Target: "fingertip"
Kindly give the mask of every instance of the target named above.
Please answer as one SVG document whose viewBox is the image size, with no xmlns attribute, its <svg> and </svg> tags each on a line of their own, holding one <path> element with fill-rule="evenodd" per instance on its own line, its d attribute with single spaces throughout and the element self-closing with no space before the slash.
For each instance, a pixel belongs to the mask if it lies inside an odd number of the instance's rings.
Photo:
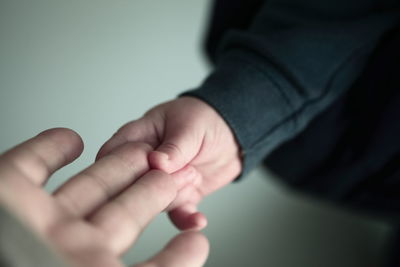
<svg viewBox="0 0 400 267">
<path fill-rule="evenodd" d="M 174 253 L 173 258 L 175 261 L 178 260 L 178 256 L 185 257 L 184 261 L 180 260 L 179 264 L 176 262 L 167 266 L 182 266 L 183 261 L 189 266 L 203 266 L 207 260 L 209 253 L 210 249 L 210 245 L 209 241 L 206 236 L 202 233 L 198 231 L 187 231 L 182 233 L 177 236 L 167 244 L 166 249 Z"/>
<path fill-rule="evenodd" d="M 151 168 L 161 170 L 170 174 L 175 171 L 171 167 L 171 163 L 169 159 L 169 157 L 166 153 L 158 151 L 151 151 L 148 156 L 148 160 L 151 167 Z"/>
<path fill-rule="evenodd" d="M 82 142 L 82 140 L 79 134 L 75 131 L 71 129 L 67 128 L 57 127 L 58 128 L 53 128 L 45 130 L 39 133 L 38 136 L 52 136 L 50 137 L 56 136 L 60 138 L 66 138 L 75 139 Z"/>
<path fill-rule="evenodd" d="M 191 230 L 198 231 L 203 229 L 207 226 L 208 222 L 207 219 L 203 213 L 199 212 L 195 212 L 191 214 L 185 216 L 185 215 L 172 212 L 171 213 L 170 211 L 169 216 L 171 220 L 178 229 L 182 231 L 193 231 Z"/>
<path fill-rule="evenodd" d="M 189 225 L 191 225 L 191 227 L 185 230 L 193 230 L 198 231 L 202 230 L 207 227 L 208 222 L 206 217 L 203 213 L 199 212 L 197 212 L 190 215 L 188 220 L 192 221 L 191 222 Z"/>
<path fill-rule="evenodd" d="M 180 233 L 180 234 L 172 239 L 165 247 L 165 248 L 150 260 L 136 266 L 146 267 L 155 266 L 204 266 L 207 260 L 209 253 L 210 249 L 210 245 L 208 240 L 206 236 L 199 232 L 191 231 Z"/>
<path fill-rule="evenodd" d="M 204 234 L 198 231 L 187 231 L 183 233 L 174 238 L 174 242 L 181 242 L 183 246 L 184 247 L 190 250 L 191 248 L 186 246 L 193 244 L 196 246 L 192 248 L 198 251 L 201 251 L 205 252 L 205 256 L 207 256 L 210 248 L 209 240 L 207 238 Z M 172 241 L 171 243 L 167 245 L 167 247 L 171 245 Z"/>
<path fill-rule="evenodd" d="M 196 216 L 197 216 L 196 220 L 197 230 L 202 230 L 206 228 L 208 224 L 208 220 L 206 216 L 203 213 L 199 212 L 198 212 Z"/>
<path fill-rule="evenodd" d="M 183 233 L 188 238 L 195 239 L 197 243 L 197 249 L 199 249 L 205 252 L 205 255 L 203 256 L 207 257 L 209 253 L 210 248 L 210 244 L 208 238 L 202 233 L 198 231 L 185 231 L 187 232 Z"/>
<path fill-rule="evenodd" d="M 50 138 L 59 148 L 65 152 L 66 158 L 68 162 L 73 160 L 80 156 L 84 148 L 84 144 L 82 139 L 80 135 L 72 129 L 66 128 L 54 128 L 43 131 L 36 136 L 41 137 Z"/>
</svg>

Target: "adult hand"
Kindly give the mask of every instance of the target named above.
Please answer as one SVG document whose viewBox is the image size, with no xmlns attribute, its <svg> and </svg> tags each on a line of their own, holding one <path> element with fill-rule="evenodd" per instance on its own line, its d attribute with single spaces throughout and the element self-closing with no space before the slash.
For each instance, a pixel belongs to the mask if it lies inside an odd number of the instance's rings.
<svg viewBox="0 0 400 267">
<path fill-rule="evenodd" d="M 192 172 L 189 167 L 172 175 L 156 170 L 148 171 L 147 154 L 151 148 L 144 143 L 128 143 L 116 149 L 88 168 L 75 176 L 52 195 L 48 193 L 41 187 L 53 172 L 77 158 L 83 149 L 83 145 L 79 136 L 71 130 L 63 129 L 53 129 L 44 132 L 0 156 L 0 204 L 10 210 L 62 256 L 68 262 L 74 266 L 103 266 L 107 267 L 122 266 L 119 257 L 135 240 L 151 219 L 168 206 L 175 197 L 178 190 L 193 178 Z M 140 266 L 201 266 L 205 261 L 208 250 L 208 242 L 203 235 L 193 232 L 187 232 L 176 236 L 159 254 Z"/>
<path fill-rule="evenodd" d="M 204 196 L 220 188 L 229 183 L 237 177 L 241 171 L 241 163 L 239 147 L 230 128 L 219 114 L 210 106 L 201 100 L 191 97 L 183 97 L 157 106 L 149 111 L 141 118 L 125 125 L 108 141 L 104 144 L 98 154 L 98 160 L 125 143 L 135 141 L 147 143 L 156 150 L 149 153 L 149 162 L 152 168 L 158 169 L 168 173 L 172 173 L 188 166 L 194 167 L 197 173 L 195 182 L 189 184 L 179 191 L 177 198 L 168 208 L 170 218 L 179 229 L 200 229 L 206 225 L 206 218 L 201 213 L 197 212 L 196 205 Z"/>
</svg>

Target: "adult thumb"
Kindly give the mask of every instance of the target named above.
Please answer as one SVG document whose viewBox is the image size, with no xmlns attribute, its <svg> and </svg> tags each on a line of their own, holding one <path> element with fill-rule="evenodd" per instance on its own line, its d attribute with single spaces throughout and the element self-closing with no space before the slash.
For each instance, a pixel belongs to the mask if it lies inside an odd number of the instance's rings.
<svg viewBox="0 0 400 267">
<path fill-rule="evenodd" d="M 179 127 L 171 127 L 167 130 L 160 146 L 149 154 L 149 163 L 152 168 L 159 169 L 168 173 L 172 173 L 184 167 L 194 159 L 197 154 L 198 154 L 204 139 L 204 134 L 200 130 L 193 126 L 183 126 Z"/>
</svg>

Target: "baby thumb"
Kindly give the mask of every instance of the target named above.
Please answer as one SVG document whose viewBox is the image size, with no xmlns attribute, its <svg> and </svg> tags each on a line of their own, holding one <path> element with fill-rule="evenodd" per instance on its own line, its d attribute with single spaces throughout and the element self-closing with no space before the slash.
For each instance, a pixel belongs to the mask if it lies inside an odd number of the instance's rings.
<svg viewBox="0 0 400 267">
<path fill-rule="evenodd" d="M 159 147 L 154 151 L 150 152 L 149 157 L 149 163 L 152 168 L 159 169 L 168 173 L 172 173 L 182 168 L 192 161 L 193 159 L 198 153 L 201 147 L 203 135 L 199 133 L 197 133 L 195 129 L 188 127 L 184 128 L 179 127 L 167 132 L 165 137 L 163 141 Z"/>
</svg>

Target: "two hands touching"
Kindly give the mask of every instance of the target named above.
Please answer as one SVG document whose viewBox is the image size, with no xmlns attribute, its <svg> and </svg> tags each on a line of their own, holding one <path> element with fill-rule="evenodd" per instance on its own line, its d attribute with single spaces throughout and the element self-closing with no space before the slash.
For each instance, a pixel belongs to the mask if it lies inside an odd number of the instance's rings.
<svg viewBox="0 0 400 267">
<path fill-rule="evenodd" d="M 178 228 L 184 230 L 203 228 L 206 224 L 206 219 L 196 208 L 197 203 L 206 195 L 229 183 L 240 173 L 241 167 L 238 147 L 231 131 L 224 121 L 211 107 L 199 100 L 187 96 L 156 107 L 148 112 L 140 119 L 129 123 L 121 128 L 100 150 L 96 162 L 72 178 L 51 195 L 41 188 L 53 172 L 76 159 L 82 151 L 83 145 L 79 136 L 70 130 L 64 129 L 55 129 L 46 131 L 7 152 L 0 156 L 0 204 L 8 209 L 24 222 L 44 241 L 73 266 L 122 266 L 119 256 L 131 246 L 148 223 L 160 212 L 167 210 L 171 219 Z M 208 253 L 208 241 L 201 233 L 188 231 L 178 235 L 161 251 L 151 259 L 137 266 L 203 266 Z"/>
<path fill-rule="evenodd" d="M 106 142 L 98 153 L 97 159 L 101 158 L 120 145 L 130 142 L 142 142 L 148 144 L 154 150 L 149 153 L 148 159 L 151 168 L 161 170 L 170 174 L 186 168 L 195 176 L 194 181 L 180 189 L 176 198 L 167 209 L 171 221 L 181 230 L 196 229 L 203 229 L 207 223 L 205 216 L 197 211 L 197 205 L 203 197 L 232 182 L 240 173 L 242 168 L 241 163 L 240 149 L 231 130 L 222 117 L 210 106 L 204 102 L 194 97 L 182 97 L 155 107 L 146 113 L 142 118 L 128 123 L 118 130 L 111 139 Z"/>
</svg>

